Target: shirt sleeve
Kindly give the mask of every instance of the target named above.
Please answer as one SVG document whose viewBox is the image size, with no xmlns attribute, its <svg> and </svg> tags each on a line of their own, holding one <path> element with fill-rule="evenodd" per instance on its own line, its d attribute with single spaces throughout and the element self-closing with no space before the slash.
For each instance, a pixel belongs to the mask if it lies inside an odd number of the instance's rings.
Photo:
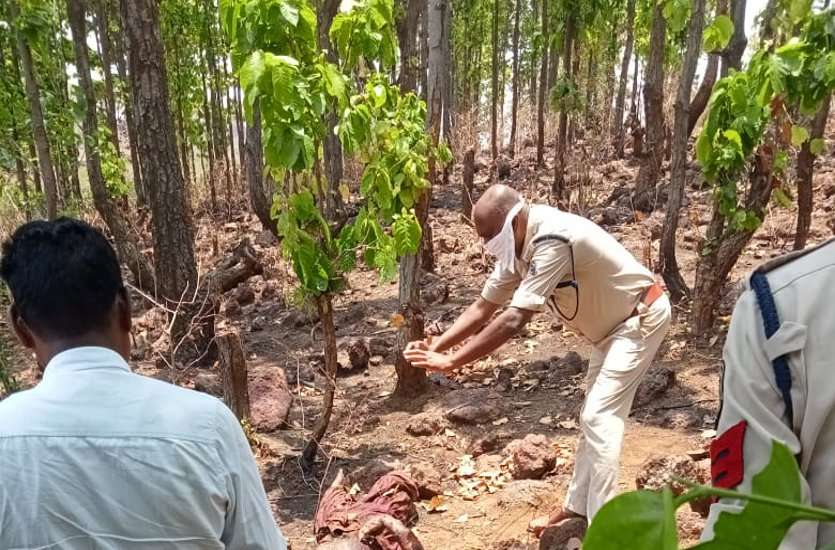
<svg viewBox="0 0 835 550">
<path fill-rule="evenodd" d="M 286 542 L 275 522 L 256 464 L 247 440 L 237 418 L 223 403 L 218 402 L 218 428 L 220 459 L 226 467 L 225 477 L 228 494 L 228 500 L 225 525 L 221 539 L 228 550 L 287 550 Z"/>
<path fill-rule="evenodd" d="M 505 305 L 511 298 L 520 281 L 520 277 L 511 271 L 501 269 L 501 265 L 497 264 L 493 271 L 486 281 L 483 289 L 481 295 L 487 301 L 501 306 Z"/>
<path fill-rule="evenodd" d="M 771 339 L 766 340 L 755 295 L 750 290 L 741 296 L 734 310 L 723 354 L 724 366 L 722 405 L 718 428 L 718 443 L 731 439 L 731 447 L 738 447 L 739 457 L 735 462 L 742 471 L 730 473 L 739 483 L 730 488 L 745 493 L 751 492 L 753 477 L 764 469 L 770 460 L 773 441 L 780 441 L 795 455 L 801 452 L 801 445 L 797 436 L 787 423 L 783 398 L 777 387 L 770 356 L 788 354 L 793 379 L 798 380 L 795 360 L 799 354 L 798 339 L 791 336 L 792 330 L 786 330 L 800 325 L 785 322 Z M 810 522 L 798 522 L 789 531 L 780 548 L 816 548 L 817 524 Z M 715 525 L 721 513 L 739 513 L 746 503 L 733 499 L 721 499 L 711 507 L 701 540 L 713 539 Z M 809 504 L 811 499 L 810 485 L 802 474 L 800 480 L 803 503 Z M 793 387 L 792 398 L 797 422 L 802 410 L 796 405 L 803 399 Z M 712 456 L 719 466 L 720 456 Z"/>
<path fill-rule="evenodd" d="M 517 308 L 538 312 L 545 309 L 546 301 L 553 293 L 558 285 L 570 270 L 570 247 L 567 243 L 550 241 L 546 241 L 537 245 L 533 252 L 529 265 L 528 273 L 514 293 L 510 305 Z"/>
</svg>

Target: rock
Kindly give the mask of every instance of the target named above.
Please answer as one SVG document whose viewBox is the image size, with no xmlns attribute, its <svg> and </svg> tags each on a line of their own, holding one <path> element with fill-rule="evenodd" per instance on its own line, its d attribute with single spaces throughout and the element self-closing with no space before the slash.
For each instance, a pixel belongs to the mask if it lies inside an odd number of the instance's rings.
<svg viewBox="0 0 835 550">
<path fill-rule="evenodd" d="M 491 432 L 475 440 L 469 447 L 469 453 L 475 457 L 498 450 L 502 445 L 507 436 L 506 434 L 499 432 Z"/>
<path fill-rule="evenodd" d="M 642 224 L 649 233 L 652 240 L 660 240 L 663 231 L 664 219 L 664 213 L 655 213 L 647 218 Z"/>
<path fill-rule="evenodd" d="M 511 165 L 509 161 L 506 157 L 503 156 L 498 159 L 497 164 L 497 173 L 499 179 L 505 179 L 511 176 Z"/>
<path fill-rule="evenodd" d="M 371 337 L 368 341 L 368 345 L 369 351 L 372 356 L 377 356 L 377 355 L 385 357 L 394 352 L 394 344 L 393 342 L 382 337 L 377 336 L 375 337 Z"/>
<path fill-rule="evenodd" d="M 499 397 L 485 389 L 462 389 L 449 392 L 441 402 L 444 409 L 444 415 L 449 421 L 460 424 L 483 424 L 496 419 L 500 416 L 500 408 L 489 400 Z"/>
<path fill-rule="evenodd" d="M 623 206 L 610 206 L 602 209 L 597 218 L 592 220 L 604 227 L 619 225 L 629 222 L 634 218 L 632 211 L 628 208 Z"/>
<path fill-rule="evenodd" d="M 223 388 L 219 377 L 216 373 L 208 372 L 199 372 L 194 379 L 194 389 L 198 391 L 219 397 L 223 395 Z"/>
<path fill-rule="evenodd" d="M 255 244 L 264 247 L 270 247 L 276 245 L 278 241 L 275 235 L 269 230 L 265 229 L 258 234 L 255 239 Z"/>
<path fill-rule="evenodd" d="M 407 471 L 418 486 L 419 494 L 421 499 L 426 500 L 443 493 L 442 480 L 441 475 L 435 466 L 429 463 L 417 463 L 409 466 Z"/>
<path fill-rule="evenodd" d="M 359 339 L 352 340 L 348 346 L 348 360 L 351 371 L 356 372 L 367 369 L 369 364 L 370 352 L 365 340 L 360 338 Z"/>
<path fill-rule="evenodd" d="M 711 480 L 705 466 L 693 461 L 688 455 L 669 455 L 651 457 L 642 464 L 636 477 L 636 488 L 657 491 L 669 486 L 676 497 L 687 491 L 687 487 L 677 482 L 672 478 L 679 478 L 702 484 L 708 484 Z"/>
<path fill-rule="evenodd" d="M 384 359 L 384 357 L 380 355 L 374 355 L 369 358 L 369 365 L 374 366 L 378 366 L 382 364 Z"/>
<path fill-rule="evenodd" d="M 406 428 L 407 433 L 414 436 L 428 436 L 440 433 L 446 425 L 444 419 L 437 412 L 426 412 L 415 415 L 411 418 Z"/>
<path fill-rule="evenodd" d="M 424 304 L 429 305 L 434 305 L 446 303 L 449 297 L 449 287 L 446 283 L 439 281 L 432 284 L 426 285 L 421 288 L 421 298 Z"/>
<path fill-rule="evenodd" d="M 507 484 L 499 494 L 497 499 L 499 506 L 517 506 L 523 504 L 527 504 L 534 507 L 537 507 L 543 504 L 543 496 L 549 494 L 553 491 L 553 487 L 550 483 L 540 480 L 529 480 L 514 480 Z"/>
<path fill-rule="evenodd" d="M 350 475 L 350 481 L 357 484 L 365 491 L 369 490 L 374 483 L 382 476 L 392 471 L 398 470 L 402 470 L 403 466 L 400 461 L 392 457 L 385 457 L 383 458 L 373 459 L 357 470 Z"/>
<path fill-rule="evenodd" d="M 557 456 L 556 450 L 551 445 L 548 439 L 540 434 L 529 434 L 524 439 L 512 441 L 506 448 L 506 453 L 510 459 L 510 471 L 515 479 L 540 479 L 555 467 Z"/>
<path fill-rule="evenodd" d="M 241 314 L 242 310 L 240 303 L 236 299 L 232 298 L 224 302 L 224 311 L 225 315 L 230 317 L 237 316 Z"/>
<path fill-rule="evenodd" d="M 290 411 L 293 399 L 289 388 L 284 370 L 277 367 L 268 370 L 254 373 L 250 373 L 248 386 L 250 399 L 251 419 L 252 426 L 259 432 L 272 432 L 284 426 Z"/>
<path fill-rule="evenodd" d="M 687 430 L 699 427 L 702 425 L 702 419 L 691 410 L 683 409 L 685 410 L 671 410 L 666 413 L 661 424 L 665 427 L 678 430 Z"/>
<path fill-rule="evenodd" d="M 698 541 L 704 528 L 704 517 L 690 510 L 684 509 L 679 509 L 676 520 L 678 528 L 679 536 L 682 542 L 689 541 Z"/>
<path fill-rule="evenodd" d="M 255 300 L 255 294 L 251 287 L 245 283 L 241 283 L 237 288 L 234 293 L 234 297 L 241 306 L 244 306 L 253 303 Z"/>
<path fill-rule="evenodd" d="M 282 321 L 282 324 L 286 327 L 290 327 L 299 328 L 313 323 L 317 320 L 316 317 L 300 310 L 291 310 Z"/>
<path fill-rule="evenodd" d="M 543 532 L 539 544 L 539 550 L 568 550 L 568 545 L 573 539 L 582 540 L 588 527 L 587 521 L 583 518 L 570 518 L 552 527 L 546 528 Z"/>
<path fill-rule="evenodd" d="M 643 407 L 659 399 L 675 384 L 676 378 L 675 372 L 664 366 L 651 369 L 644 377 L 639 386 L 636 394 L 635 403 L 635 407 Z"/>
<path fill-rule="evenodd" d="M 250 327 L 251 332 L 256 332 L 264 330 L 265 326 L 267 325 L 267 321 L 266 317 L 259 315 L 252 320 Z"/>
<path fill-rule="evenodd" d="M 557 361 L 556 367 L 566 374 L 571 375 L 575 375 L 587 370 L 588 362 L 581 357 L 577 352 L 570 351 L 561 359 Z"/>
</svg>

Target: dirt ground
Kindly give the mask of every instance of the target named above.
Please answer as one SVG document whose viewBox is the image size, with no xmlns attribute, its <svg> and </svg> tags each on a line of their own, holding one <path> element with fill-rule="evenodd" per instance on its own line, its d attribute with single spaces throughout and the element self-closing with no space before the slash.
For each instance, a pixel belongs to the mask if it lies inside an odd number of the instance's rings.
<svg viewBox="0 0 835 550">
<path fill-rule="evenodd" d="M 546 315 L 537 316 L 525 331 L 492 356 L 450 377 L 432 375 L 429 393 L 411 401 L 393 398 L 395 330 L 390 319 L 397 309 L 397 283 L 380 283 L 375 273 L 361 268 L 351 273 L 349 289 L 335 300 L 341 365 L 348 365 L 346 347 L 353 339 L 371 339 L 373 360 L 366 371 L 339 377 L 333 420 L 315 471 L 306 477 L 297 463 L 306 435 L 317 415 L 325 380 L 320 373 L 321 333 L 314 322 L 291 306 L 292 278 L 274 243 L 250 214 L 242 214 L 222 226 L 205 217 L 199 221 L 198 249 L 207 264 L 218 261 L 213 249 L 228 250 L 246 236 L 263 256 L 267 272 L 243 284 L 253 290 L 254 300 L 240 304 L 235 290 L 224 299 L 222 322 L 240 329 L 245 339 L 250 372 L 272 373 L 284 369 L 294 400 L 286 428 L 258 435 L 263 444 L 257 456 L 276 519 L 295 550 L 315 548 L 311 523 L 321 491 L 341 468 L 366 490 L 375 473 L 394 466 L 435 469 L 443 495 L 418 507 L 420 514 L 415 530 L 427 549 L 536 548 L 526 530 L 529 520 L 560 505 L 572 471 L 572 453 L 578 434 L 577 417 L 584 395 L 583 380 L 589 345 Z M 688 339 L 687 311 L 675 307 L 675 323 L 647 377 L 666 380 L 637 401 L 627 425 L 620 480 L 621 490 L 632 490 L 641 464 L 649 457 L 703 449 L 710 439 L 718 408 L 722 345 L 731 309 L 745 273 L 757 264 L 791 249 L 795 212 L 774 208 L 735 268 L 713 334 L 697 345 Z M 477 296 L 488 273 L 477 237 L 460 214 L 460 174 L 455 171 L 449 186 L 434 193 L 431 215 L 437 267 L 424 287 L 428 325 L 443 330 Z M 601 161 L 579 146 L 572 163 L 572 209 L 595 219 L 603 202 L 617 187 L 632 187 L 638 167 L 636 161 Z M 410 436 L 406 428 L 417 413 L 444 409 L 446 395 L 461 390 L 483 389 L 497 412 L 495 419 L 480 425 L 447 424 L 428 436 Z M 505 443 L 531 433 L 544 434 L 559 453 L 556 467 L 541 480 L 511 480 L 502 473 L 501 450 Z M 689 284 L 693 283 L 697 245 L 709 219 L 708 190 L 698 189 L 699 175 L 693 166 L 680 228 L 679 262 Z M 644 263 L 655 263 L 663 210 L 605 226 Z M 153 359 L 154 342 L 158 337 L 151 313 L 138 311 L 135 360 L 139 371 L 190 386 L 200 370 L 171 371 Z M 815 191 L 817 206 L 810 242 L 821 242 L 833 233 L 827 226 L 835 201 L 835 168 L 830 156 L 816 172 Z M 552 170 L 534 171 L 530 146 L 511 165 L 510 183 L 535 201 L 547 200 Z M 694 541 L 703 520 L 685 510 L 679 523 L 683 540 Z M 498 438 L 500 446 L 483 457 L 469 458 L 474 441 L 487 436 Z M 476 175 L 477 192 L 486 186 L 489 169 L 484 165 Z M 578 353 L 582 361 L 561 369 L 570 351 Z M 461 465 L 474 464 L 475 474 L 461 475 Z M 486 473 L 490 481 L 473 486 L 470 482 Z M 28 360 L 21 355 L 19 362 L 23 375 Z"/>
</svg>

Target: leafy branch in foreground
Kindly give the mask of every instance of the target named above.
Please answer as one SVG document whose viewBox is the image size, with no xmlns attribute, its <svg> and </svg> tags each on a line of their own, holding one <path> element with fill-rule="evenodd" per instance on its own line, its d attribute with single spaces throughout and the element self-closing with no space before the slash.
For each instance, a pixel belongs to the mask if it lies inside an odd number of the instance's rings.
<svg viewBox="0 0 835 550">
<path fill-rule="evenodd" d="M 714 538 L 690 548 L 702 550 L 735 550 L 743 548 L 755 548 L 759 550 L 776 550 L 793 524 L 799 521 L 814 521 L 835 522 L 835 511 L 809 506 L 802 504 L 800 473 L 795 459 L 785 445 L 774 441 L 770 461 L 762 471 L 753 477 L 751 494 L 688 483 L 692 489 L 675 498 L 668 486 L 662 492 L 638 491 L 622 494 L 606 504 L 594 518 L 583 543 L 585 550 L 612 550 L 626 548 L 633 550 L 678 550 L 678 541 L 675 517 L 676 509 L 689 502 L 710 497 L 743 501 L 739 511 L 720 513 L 714 526 Z"/>
</svg>

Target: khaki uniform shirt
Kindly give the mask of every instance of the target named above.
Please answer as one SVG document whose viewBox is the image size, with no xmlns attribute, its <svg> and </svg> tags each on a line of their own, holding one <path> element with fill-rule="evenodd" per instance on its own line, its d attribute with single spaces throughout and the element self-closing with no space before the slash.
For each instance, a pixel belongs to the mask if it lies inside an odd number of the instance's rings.
<svg viewBox="0 0 835 550">
<path fill-rule="evenodd" d="M 718 428 L 721 440 L 734 437 L 734 429 L 745 423 L 744 432 L 736 429 L 736 438 L 741 440 L 742 472 L 735 474 L 742 480 L 734 489 L 750 493 L 752 477 L 761 471 L 769 461 L 773 439 L 782 442 L 796 455 L 803 478 L 802 483 L 804 502 L 831 509 L 835 507 L 835 309 L 835 239 L 815 249 L 780 258 L 759 269 L 766 271 L 780 322 L 780 329 L 767 340 L 757 298 L 749 286 L 739 299 L 733 314 L 724 351 L 723 403 Z M 822 547 L 835 541 L 835 524 L 802 522 L 794 525 L 781 546 L 781 550 L 807 550 Z M 793 425 L 789 426 L 782 394 L 776 384 L 772 359 L 787 354 L 792 381 L 791 396 L 794 414 Z M 712 506 L 703 538 L 713 538 L 713 525 L 719 513 L 737 511 L 745 504 L 734 500 L 723 499 Z"/>
<path fill-rule="evenodd" d="M 632 254 L 603 229 L 589 220 L 546 205 L 532 205 L 529 209 L 527 231 L 521 257 L 517 257 L 513 271 L 502 269 L 498 266 L 487 280 L 482 293 L 483 298 L 495 304 L 503 305 L 510 301 L 510 306 L 538 312 L 548 308 L 594 343 L 601 341 L 632 314 L 644 293 L 655 282 L 652 273 L 637 261 Z M 557 289 L 557 284 L 572 280 L 572 249 L 577 290 L 571 287 Z"/>
</svg>

